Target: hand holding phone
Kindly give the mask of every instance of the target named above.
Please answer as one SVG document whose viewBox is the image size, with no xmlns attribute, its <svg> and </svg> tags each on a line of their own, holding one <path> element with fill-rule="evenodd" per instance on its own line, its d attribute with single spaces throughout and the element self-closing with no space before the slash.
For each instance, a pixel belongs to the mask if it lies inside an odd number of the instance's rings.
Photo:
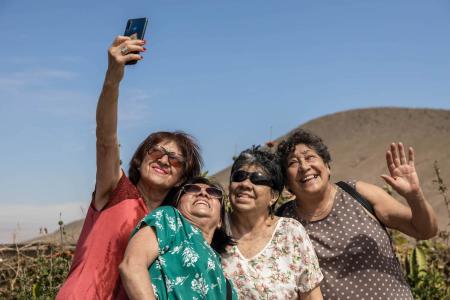
<svg viewBox="0 0 450 300">
<path fill-rule="evenodd" d="M 128 36 L 132 39 L 141 39 L 141 41 L 144 37 L 148 21 L 148 19 L 146 18 L 139 18 L 135 19 L 128 19 L 124 35 Z M 134 60 L 126 63 L 127 65 L 136 64 L 138 60 Z M 139 52 L 131 52 L 136 54 Z"/>
</svg>

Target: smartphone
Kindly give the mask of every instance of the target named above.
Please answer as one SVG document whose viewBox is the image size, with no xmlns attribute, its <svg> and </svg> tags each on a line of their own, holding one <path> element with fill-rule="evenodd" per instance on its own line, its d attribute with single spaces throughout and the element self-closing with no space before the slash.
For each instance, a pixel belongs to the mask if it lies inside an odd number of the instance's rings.
<svg viewBox="0 0 450 300">
<path fill-rule="evenodd" d="M 144 37 L 148 21 L 148 19 L 146 18 L 138 18 L 134 19 L 128 19 L 125 31 L 124 36 L 128 36 L 132 38 L 133 39 L 143 39 Z M 134 60 L 127 63 L 126 64 L 128 65 L 137 63 L 137 60 Z M 137 52 L 132 52 L 135 53 L 139 53 Z"/>
</svg>

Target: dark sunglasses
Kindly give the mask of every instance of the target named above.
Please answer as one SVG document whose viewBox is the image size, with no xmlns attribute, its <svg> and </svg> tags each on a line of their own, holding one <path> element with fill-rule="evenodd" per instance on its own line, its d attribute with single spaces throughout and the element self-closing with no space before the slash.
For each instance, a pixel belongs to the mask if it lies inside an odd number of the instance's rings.
<svg viewBox="0 0 450 300">
<path fill-rule="evenodd" d="M 164 147 L 157 145 L 152 146 L 147 152 L 151 160 L 157 160 L 161 158 L 165 155 L 169 156 L 168 157 L 168 160 L 171 166 L 178 168 L 183 167 L 185 163 L 185 159 L 179 155 L 173 152 L 167 151 Z"/>
<path fill-rule="evenodd" d="M 209 196 L 221 200 L 223 199 L 223 193 L 221 189 L 214 187 L 209 186 L 209 187 L 204 188 L 199 185 L 195 184 L 187 184 L 182 187 L 182 188 L 185 193 L 192 194 L 197 194 L 203 190 L 204 189 Z"/>
<path fill-rule="evenodd" d="M 272 187 L 272 180 L 267 176 L 260 172 L 249 172 L 241 170 L 238 170 L 232 174 L 231 179 L 232 182 L 242 182 L 249 178 L 251 182 L 252 183 L 256 185 L 264 185 Z"/>
</svg>

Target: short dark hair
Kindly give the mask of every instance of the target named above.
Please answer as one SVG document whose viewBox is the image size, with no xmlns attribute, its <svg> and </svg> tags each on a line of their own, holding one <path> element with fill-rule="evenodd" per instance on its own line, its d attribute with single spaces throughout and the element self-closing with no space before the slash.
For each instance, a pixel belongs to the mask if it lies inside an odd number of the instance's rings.
<svg viewBox="0 0 450 300">
<path fill-rule="evenodd" d="M 220 254 L 224 253 L 227 245 L 235 245 L 235 243 L 231 236 L 228 235 L 225 229 L 225 209 L 226 193 L 223 187 L 217 181 L 212 178 L 208 178 L 203 176 L 197 176 L 189 178 L 184 184 L 194 184 L 198 183 L 203 184 L 220 189 L 224 196 L 221 200 L 220 219 L 221 217 L 222 226 L 216 229 L 212 238 L 211 247 Z M 179 188 L 175 200 L 172 204 L 174 206 L 178 199 L 184 194 L 184 190 L 181 188 Z"/>
<path fill-rule="evenodd" d="M 249 165 L 255 165 L 261 167 L 264 171 L 270 178 L 272 184 L 271 188 L 277 192 L 278 192 L 280 196 L 284 186 L 282 170 L 281 170 L 278 158 L 275 154 L 266 150 L 261 149 L 260 146 L 252 146 L 252 147 L 241 152 L 234 162 L 231 168 L 231 175 L 243 167 Z M 272 206 L 274 209 L 276 202 Z"/>
<path fill-rule="evenodd" d="M 129 166 L 128 175 L 131 182 L 136 186 L 141 177 L 139 169 L 142 162 L 148 150 L 157 144 L 163 141 L 174 141 L 180 149 L 183 156 L 186 160 L 183 170 L 181 179 L 182 182 L 191 177 L 198 176 L 203 165 L 203 161 L 200 153 L 200 149 L 194 137 L 184 132 L 180 131 L 168 132 L 163 131 L 150 134 L 138 147 L 130 161 Z M 171 189 L 165 199 L 173 198 L 175 191 Z"/>
<path fill-rule="evenodd" d="M 286 175 L 288 159 L 289 155 L 295 151 L 295 147 L 300 144 L 304 144 L 311 148 L 321 157 L 325 164 L 329 165 L 331 161 L 331 156 L 328 150 L 328 148 L 320 137 L 310 131 L 301 128 L 296 130 L 288 136 L 286 140 L 282 141 L 277 148 L 277 154 L 280 160 L 282 171 L 286 181 Z"/>
</svg>

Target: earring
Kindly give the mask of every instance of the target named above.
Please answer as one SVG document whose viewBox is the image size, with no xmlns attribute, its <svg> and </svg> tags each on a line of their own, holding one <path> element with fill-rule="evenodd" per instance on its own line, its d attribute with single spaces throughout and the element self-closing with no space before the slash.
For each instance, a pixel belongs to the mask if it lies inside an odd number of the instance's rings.
<svg viewBox="0 0 450 300">
<path fill-rule="evenodd" d="M 269 214 L 272 220 L 274 219 L 274 206 L 272 205 L 270 205 L 268 206 Z"/>
</svg>

